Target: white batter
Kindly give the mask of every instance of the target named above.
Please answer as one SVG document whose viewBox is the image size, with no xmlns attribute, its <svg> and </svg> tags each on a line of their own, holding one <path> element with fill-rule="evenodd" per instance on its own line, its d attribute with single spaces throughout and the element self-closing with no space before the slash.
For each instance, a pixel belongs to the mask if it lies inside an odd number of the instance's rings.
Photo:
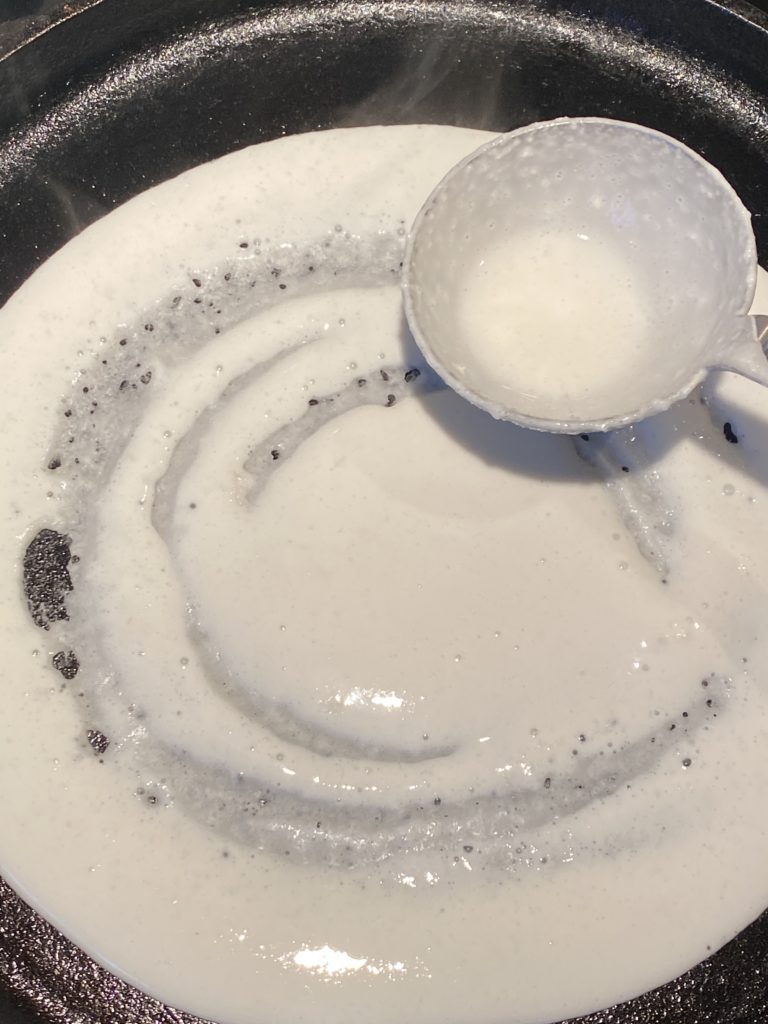
<svg viewBox="0 0 768 1024">
<path fill-rule="evenodd" d="M 648 362 L 655 354 L 655 344 L 660 328 L 654 315 L 656 296 L 638 265 L 627 257 L 626 248 L 597 228 L 541 232 L 532 227 L 499 241 L 471 266 L 462 286 L 457 308 L 458 330 L 467 340 L 467 350 L 477 380 L 497 380 L 492 393 L 499 394 L 499 387 L 535 400 L 541 395 L 561 409 L 563 418 L 580 413 L 598 398 L 595 408 L 604 413 L 606 396 L 615 394 L 626 381 L 648 373 Z M 542 280 L 548 283 L 546 302 L 542 302 Z"/>
<path fill-rule="evenodd" d="M 681 408 L 615 437 L 573 441 L 499 424 L 438 386 L 404 331 L 398 284 L 405 229 L 436 182 L 487 135 L 446 127 L 399 127 L 310 134 L 236 153 L 152 190 L 88 229 L 35 275 L 0 312 L 4 426 L 0 436 L 0 633 L 5 667 L 0 728 L 1 872 L 20 893 L 100 961 L 155 996 L 225 1024 L 542 1022 L 585 1012 L 658 985 L 708 955 L 768 905 L 766 596 L 768 463 L 763 391 L 745 380 L 723 376 Z M 24 553 L 43 528 L 71 537 L 69 617 L 36 627 L 21 591 Z M 768 310 L 765 276 L 757 300 Z"/>
</svg>

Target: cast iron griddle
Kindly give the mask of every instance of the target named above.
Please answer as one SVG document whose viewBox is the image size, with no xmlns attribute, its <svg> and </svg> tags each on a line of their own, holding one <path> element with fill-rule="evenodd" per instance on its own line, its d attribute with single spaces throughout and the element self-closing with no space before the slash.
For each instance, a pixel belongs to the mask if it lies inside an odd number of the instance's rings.
<svg viewBox="0 0 768 1024">
<path fill-rule="evenodd" d="M 0 50 L 0 304 L 49 256 L 82 228 L 131 196 L 199 163 L 251 143 L 316 128 L 377 123 L 438 122 L 500 130 L 561 115 L 602 115 L 640 122 L 677 136 L 716 164 L 729 178 L 752 213 L 762 263 L 768 263 L 768 0 L 476 0 L 390 0 L 268 3 L 255 0 L 78 0 L 14 27 L 13 43 Z M 0 882 L 0 1024 L 192 1024 L 194 1018 L 162 1006 L 106 973 L 41 919 Z M 583 1018 L 581 1024 L 768 1024 L 768 912 L 728 946 L 677 981 L 630 1003 Z M 10 14 L 25 14 L 22 0 L 0 0 Z M 20 684 L 3 677 L 0 687 Z"/>
</svg>

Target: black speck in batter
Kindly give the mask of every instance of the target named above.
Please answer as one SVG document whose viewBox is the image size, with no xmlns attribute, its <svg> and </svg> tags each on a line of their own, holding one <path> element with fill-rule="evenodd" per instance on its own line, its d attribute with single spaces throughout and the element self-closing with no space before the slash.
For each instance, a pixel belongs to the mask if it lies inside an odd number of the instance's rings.
<svg viewBox="0 0 768 1024">
<path fill-rule="evenodd" d="M 60 651 L 54 654 L 52 660 L 53 665 L 62 675 L 65 679 L 70 680 L 76 676 L 79 669 L 79 662 L 77 657 L 73 651 Z"/>
<path fill-rule="evenodd" d="M 49 628 L 51 622 L 69 620 L 65 604 L 65 596 L 74 589 L 68 569 L 71 558 L 69 537 L 50 529 L 44 529 L 39 532 L 26 549 L 23 561 L 23 583 L 29 609 L 35 624 L 45 629 Z"/>
<path fill-rule="evenodd" d="M 103 755 L 109 747 L 110 743 L 109 739 L 99 730 L 89 729 L 87 733 L 87 739 L 94 752 L 99 755 Z"/>
</svg>

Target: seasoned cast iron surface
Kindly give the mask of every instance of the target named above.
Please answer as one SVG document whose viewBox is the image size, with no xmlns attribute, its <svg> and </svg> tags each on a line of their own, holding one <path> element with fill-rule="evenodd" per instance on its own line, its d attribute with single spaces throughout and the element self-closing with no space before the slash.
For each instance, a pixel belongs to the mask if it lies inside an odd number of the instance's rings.
<svg viewBox="0 0 768 1024">
<path fill-rule="evenodd" d="M 651 125 L 682 139 L 724 170 L 753 214 L 762 262 L 768 261 L 768 0 L 469 0 L 394 0 L 262 3 L 252 0 L 78 0 L 60 6 L 48 0 L 0 0 L 0 78 L 0 304 L 50 254 L 87 224 L 148 186 L 230 150 L 284 134 L 339 125 L 433 121 L 506 131 L 536 119 L 583 114 L 613 116 Z M 195 1019 L 162 1006 L 106 973 L 36 915 L 0 880 L 0 1024 L 193 1024 Z M 768 913 L 721 951 L 674 983 L 628 1004 L 583 1018 L 579 1024 L 768 1024 Z"/>
</svg>

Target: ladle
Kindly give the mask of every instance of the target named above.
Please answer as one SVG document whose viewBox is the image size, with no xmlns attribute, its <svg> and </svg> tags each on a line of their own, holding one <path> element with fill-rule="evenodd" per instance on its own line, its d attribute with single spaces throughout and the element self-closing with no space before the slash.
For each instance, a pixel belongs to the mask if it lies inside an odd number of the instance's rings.
<svg viewBox="0 0 768 1024">
<path fill-rule="evenodd" d="M 408 242 L 403 281 L 406 312 L 412 332 L 430 365 L 460 394 L 498 418 L 540 430 L 575 434 L 613 429 L 658 413 L 687 395 L 712 370 L 732 370 L 768 387 L 768 364 L 760 343 L 768 340 L 768 317 L 747 316 L 756 288 L 757 258 L 750 214 L 721 173 L 685 144 L 648 127 L 609 119 L 582 117 L 533 124 L 493 139 L 454 167 L 432 192 L 415 221 Z"/>
</svg>

